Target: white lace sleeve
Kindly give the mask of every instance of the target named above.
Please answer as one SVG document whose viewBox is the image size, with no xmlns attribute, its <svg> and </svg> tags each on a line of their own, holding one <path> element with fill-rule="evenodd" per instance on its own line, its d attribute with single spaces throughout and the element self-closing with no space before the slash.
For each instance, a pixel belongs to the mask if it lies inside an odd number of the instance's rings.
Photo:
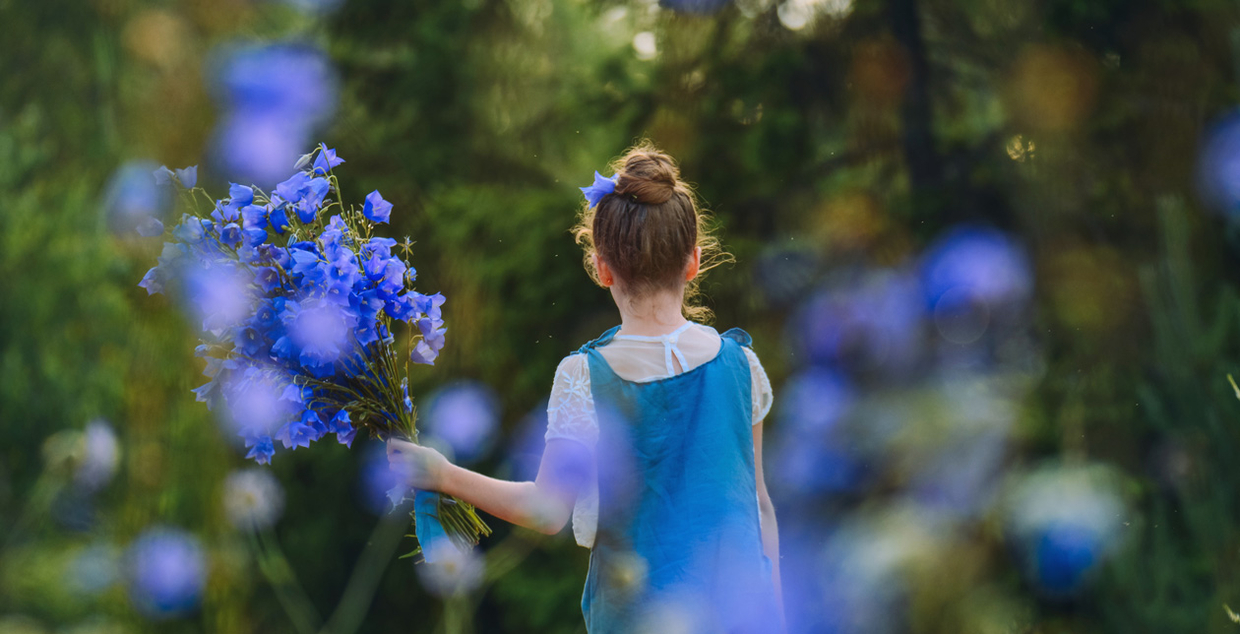
<svg viewBox="0 0 1240 634">
<path fill-rule="evenodd" d="M 748 347 L 743 347 L 749 363 L 750 368 L 752 391 L 752 425 L 763 421 L 771 409 L 773 402 L 773 392 L 769 379 L 756 354 Z"/>
<path fill-rule="evenodd" d="M 557 368 L 548 405 L 548 424 L 545 439 L 566 438 L 580 442 L 588 448 L 593 449 L 597 443 L 599 431 L 591 390 L 588 360 L 584 354 L 573 354 L 563 359 Z"/>
<path fill-rule="evenodd" d="M 562 360 L 556 371 L 548 406 L 548 425 L 545 439 L 564 438 L 580 442 L 592 451 L 597 445 L 599 430 L 592 394 L 588 360 L 584 354 L 573 354 Z M 575 540 L 581 547 L 592 548 L 596 536 L 598 519 L 598 489 L 596 477 L 591 473 L 590 480 L 579 494 L 572 513 L 572 524 Z"/>
</svg>

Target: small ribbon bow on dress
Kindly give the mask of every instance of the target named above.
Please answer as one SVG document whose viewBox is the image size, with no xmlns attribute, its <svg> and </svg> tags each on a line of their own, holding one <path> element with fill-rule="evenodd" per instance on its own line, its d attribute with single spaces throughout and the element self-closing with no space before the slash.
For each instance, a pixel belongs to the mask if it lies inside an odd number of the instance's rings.
<svg viewBox="0 0 1240 634">
<path fill-rule="evenodd" d="M 601 199 L 606 195 L 614 192 L 616 185 L 616 176 L 610 178 L 604 177 L 596 171 L 594 174 L 594 182 L 591 186 L 579 188 L 583 193 L 589 204 L 587 208 L 592 208 L 596 206 Z"/>
</svg>

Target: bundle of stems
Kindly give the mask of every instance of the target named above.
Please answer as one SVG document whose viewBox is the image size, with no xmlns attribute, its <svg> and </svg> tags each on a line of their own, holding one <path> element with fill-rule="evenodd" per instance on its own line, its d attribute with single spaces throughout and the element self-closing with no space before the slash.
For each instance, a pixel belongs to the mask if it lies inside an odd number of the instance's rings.
<svg viewBox="0 0 1240 634">
<path fill-rule="evenodd" d="M 392 438 L 417 443 L 416 411 L 406 399 L 407 377 L 398 384 L 388 378 L 397 375 L 397 351 L 391 340 L 381 340 L 368 347 L 367 354 L 357 355 L 349 366 L 348 380 L 327 381 L 306 377 L 307 384 L 315 388 L 315 392 L 332 395 L 326 398 L 318 397 L 314 402 L 321 405 L 339 407 L 356 414 L 354 425 L 369 432 L 371 436 L 386 442 Z M 477 545 L 482 537 L 491 535 L 492 530 L 478 515 L 474 506 L 456 497 L 437 494 L 436 513 L 433 519 L 438 520 L 455 546 L 462 550 L 467 550 Z M 413 346 L 421 335 L 410 326 L 409 346 Z M 410 511 L 411 518 L 417 521 L 416 511 Z M 404 376 L 408 377 L 408 361 L 404 368 Z M 409 555 L 418 554 L 420 547 Z"/>
</svg>

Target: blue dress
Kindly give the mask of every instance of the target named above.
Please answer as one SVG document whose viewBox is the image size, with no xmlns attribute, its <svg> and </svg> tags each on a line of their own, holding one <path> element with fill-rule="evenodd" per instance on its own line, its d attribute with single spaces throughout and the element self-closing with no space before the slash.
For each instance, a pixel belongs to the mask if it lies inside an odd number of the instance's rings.
<svg viewBox="0 0 1240 634">
<path fill-rule="evenodd" d="M 592 393 L 599 419 L 598 459 L 599 519 L 582 604 L 588 632 L 596 634 L 661 631 L 673 620 L 695 632 L 771 632 L 779 629 L 769 561 L 763 554 L 757 502 L 753 448 L 750 367 L 742 346 L 750 346 L 751 338 L 738 328 L 725 332 L 716 358 L 675 376 L 639 384 L 618 377 L 597 349 L 611 341 L 619 326 L 580 348 L 588 357 Z"/>
</svg>

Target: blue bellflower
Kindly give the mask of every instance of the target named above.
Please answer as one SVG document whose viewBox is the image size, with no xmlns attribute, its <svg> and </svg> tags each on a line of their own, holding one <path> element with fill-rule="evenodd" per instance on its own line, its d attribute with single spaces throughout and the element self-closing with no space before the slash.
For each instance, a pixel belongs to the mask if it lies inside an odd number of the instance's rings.
<svg viewBox="0 0 1240 634">
<path fill-rule="evenodd" d="M 285 202 L 294 203 L 299 202 L 308 190 L 310 178 L 306 173 L 299 171 L 287 179 L 276 186 L 274 191 L 275 195 Z"/>
<path fill-rule="evenodd" d="M 432 365 L 446 342 L 444 335 L 446 331 L 442 326 L 442 322 L 429 319 L 421 319 L 416 323 L 423 337 L 411 352 L 410 358 L 414 363 Z"/>
<path fill-rule="evenodd" d="M 300 447 L 309 447 L 311 442 L 317 439 L 318 435 L 315 429 L 301 421 L 292 421 L 284 425 L 276 434 L 275 439 L 281 441 L 286 449 L 294 449 Z"/>
<path fill-rule="evenodd" d="M 152 217 L 148 217 L 141 221 L 136 228 L 137 233 L 143 237 L 154 237 L 164 234 L 164 224 L 157 219 Z"/>
<path fill-rule="evenodd" d="M 321 143 L 319 153 L 315 158 L 313 165 L 313 172 L 317 175 L 325 175 L 332 169 L 345 162 L 344 159 L 338 158 L 334 149 L 329 149 L 326 145 Z"/>
<path fill-rule="evenodd" d="M 246 441 L 246 446 L 250 449 L 245 457 L 254 460 L 259 464 L 270 464 L 271 459 L 274 455 L 274 445 L 271 437 L 264 436 L 264 437 Z"/>
<path fill-rule="evenodd" d="M 291 225 L 288 220 L 286 212 L 283 206 L 269 211 L 268 221 L 272 229 L 281 234 L 287 232 Z"/>
<path fill-rule="evenodd" d="M 175 170 L 175 175 L 178 181 L 186 188 L 192 188 L 196 186 L 197 178 L 197 166 L 190 166 L 185 168 Z"/>
<path fill-rule="evenodd" d="M 349 415 L 347 411 L 342 409 L 334 415 L 329 424 L 329 431 L 336 434 L 339 443 L 351 447 L 352 443 L 355 438 L 357 430 L 353 425 Z"/>
<path fill-rule="evenodd" d="M 240 207 L 252 204 L 253 200 L 253 188 L 235 183 L 230 183 L 229 194 L 231 204 Z"/>
<path fill-rule="evenodd" d="M 363 215 L 372 222 L 385 223 L 389 222 L 392 205 L 383 199 L 377 189 L 366 196 L 365 203 L 363 209 Z"/>
<path fill-rule="evenodd" d="M 170 185 L 174 177 L 174 172 L 165 165 L 162 165 L 152 172 L 156 186 Z"/>
<path fill-rule="evenodd" d="M 244 229 L 266 229 L 268 222 L 268 211 L 266 207 L 248 204 L 239 209 Z"/>
<path fill-rule="evenodd" d="M 592 185 L 579 188 L 582 192 L 588 202 L 588 207 L 592 208 L 596 206 L 603 197 L 614 192 L 617 183 L 615 175 L 610 178 L 604 177 L 596 171 L 594 174 L 594 181 Z"/>
</svg>

